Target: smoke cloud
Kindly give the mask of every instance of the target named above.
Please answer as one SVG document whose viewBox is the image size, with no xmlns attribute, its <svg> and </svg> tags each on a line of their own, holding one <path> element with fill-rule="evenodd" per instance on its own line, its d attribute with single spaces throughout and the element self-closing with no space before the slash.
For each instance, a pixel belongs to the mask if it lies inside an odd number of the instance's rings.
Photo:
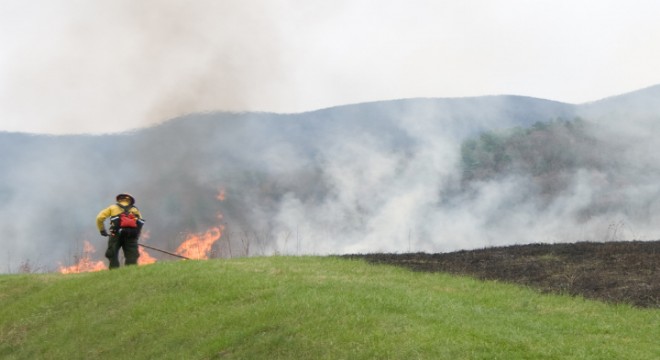
<svg viewBox="0 0 660 360">
<path fill-rule="evenodd" d="M 182 115 L 208 111 L 255 111 L 298 112 L 345 104 L 401 98 L 469 96 L 485 94 L 518 94 L 578 103 L 660 82 L 656 69 L 660 52 L 656 2 L 640 0 L 633 5 L 626 1 L 614 0 L 602 4 L 578 3 L 563 0 L 530 2 L 515 0 L 499 1 L 474 0 L 461 2 L 416 0 L 379 2 L 371 0 L 333 1 L 248 0 L 204 1 L 117 1 L 34 0 L 29 3 L 4 1 L 0 5 L 0 107 L 3 121 L 0 130 L 50 134 L 119 132 L 148 126 Z"/>
<path fill-rule="evenodd" d="M 280 32 L 272 20 L 265 19 L 266 14 L 276 15 L 282 11 L 270 2 L 232 2 L 128 1 L 121 0 L 90 3 L 63 1 L 44 2 L 36 12 L 26 7 L 16 6 L 6 9 L 28 24 L 7 24 L 22 41 L 14 43 L 6 53 L 13 55 L 2 64 L 3 85 L 0 98 L 9 126 L 15 121 L 39 124 L 39 118 L 47 118 L 50 125 L 35 126 L 26 131 L 56 133 L 104 133 L 138 128 L 189 113 L 214 110 L 245 110 L 253 98 L 263 96 L 262 82 L 271 87 L 283 71 L 277 49 L 281 46 Z"/>
<path fill-rule="evenodd" d="M 513 96 L 446 99 L 414 99 L 360 104 L 291 115 L 264 113 L 222 113 L 192 114 L 132 133 L 97 136 L 81 135 L 53 136 L 1 133 L 2 170 L 0 181 L 2 247 L 8 250 L 0 265 L 4 271 L 14 272 L 26 261 L 45 270 L 71 262 L 86 240 L 101 251 L 106 245 L 94 225 L 94 216 L 121 192 L 132 192 L 147 219 L 148 243 L 173 251 L 189 233 L 199 233 L 222 223 L 226 230 L 217 245 L 219 257 L 279 254 L 325 254 L 377 252 L 439 252 L 523 243 L 657 239 L 660 235 L 657 224 L 660 219 L 659 159 L 652 149 L 660 111 L 652 102 L 659 96 L 657 87 L 584 105 L 573 105 L 544 100 Z M 466 177 L 464 145 L 485 133 L 506 134 L 517 128 L 520 134 L 558 119 L 584 119 L 570 126 L 585 126 L 574 138 L 562 128 L 526 139 L 529 148 L 520 155 L 531 163 L 515 163 L 492 176 Z M 532 172 L 534 167 L 556 158 L 569 165 L 547 175 Z M 546 143 L 549 138 L 562 146 L 553 148 Z M 224 192 L 224 201 L 218 201 L 218 192 Z"/>
<path fill-rule="evenodd" d="M 638 93 L 575 107 L 557 107 L 543 115 L 534 112 L 524 99 L 475 104 L 457 102 L 452 108 L 431 108 L 419 102 L 401 113 L 393 122 L 404 144 L 367 132 L 344 133 L 319 150 L 323 178 L 329 190 L 322 202 L 308 201 L 289 193 L 278 207 L 276 223 L 285 229 L 316 234 L 306 251 L 314 253 L 391 251 L 395 252 L 416 251 L 439 252 L 480 247 L 535 242 L 557 242 L 653 239 L 659 236 L 657 225 L 659 192 L 656 185 L 659 165 L 652 129 L 657 126 L 660 110 L 650 102 L 659 95 L 657 86 Z M 555 181 L 566 185 L 551 195 L 544 194 L 532 173 L 512 172 L 496 178 L 471 182 L 467 191 L 461 183 L 461 144 L 481 130 L 508 128 L 506 122 L 517 118 L 512 109 L 525 106 L 528 122 L 542 119 L 587 117 L 589 141 L 574 147 L 581 152 L 570 154 L 570 158 L 583 159 L 591 166 L 564 170 Z M 277 248 L 285 247 L 286 243 L 279 241 Z"/>
<path fill-rule="evenodd" d="M 612 20 L 611 14 L 627 13 L 622 5 L 597 8 L 554 1 L 531 7 L 515 0 L 516 13 L 484 1 L 455 4 L 421 1 L 404 7 L 367 1 L 314 2 L 265 1 L 75 1 L 46 1 L 34 7 L 1 3 L 4 56 L 0 56 L 0 101 L 4 130 L 26 129 L 34 133 L 114 134 L 50 136 L 0 132 L 0 245 L 7 251 L 0 261 L 0 271 L 15 272 L 24 260 L 47 271 L 72 258 L 86 239 L 102 250 L 105 244 L 94 226 L 94 216 L 121 192 L 133 192 L 147 221 L 151 244 L 173 250 L 187 233 L 204 231 L 222 220 L 227 229 L 219 245 L 221 256 L 397 251 L 446 251 L 515 243 L 657 238 L 659 161 L 653 136 L 659 129 L 658 87 L 582 105 L 513 96 L 470 98 L 419 98 L 423 96 L 518 93 L 583 99 L 592 90 L 631 89 L 653 82 L 659 41 L 652 41 L 657 13 L 638 5 L 633 16 L 636 27 Z M 484 132 L 531 127 L 535 122 L 583 117 L 598 145 L 598 167 L 577 168 L 561 174 L 562 189 L 550 196 L 539 191 L 538 180 L 528 173 L 516 171 L 494 178 L 464 181 L 461 146 Z M 299 111 L 346 103 L 358 104 L 308 112 Z M 635 77 L 610 70 L 635 67 Z M 409 98 L 409 100 L 359 103 L 364 100 Z M 621 53 L 638 61 L 632 66 L 621 61 Z M 226 201 L 216 199 L 221 188 L 226 191 Z M 257 111 L 295 112 L 288 115 Z"/>
<path fill-rule="evenodd" d="M 189 233 L 201 233 L 221 223 L 226 229 L 217 246 L 217 257 L 281 254 L 329 254 L 367 252 L 439 252 L 523 243 L 658 239 L 659 193 L 657 186 L 660 169 L 653 133 L 660 117 L 660 110 L 652 101 L 659 96 L 657 87 L 584 105 L 575 105 L 515 96 L 445 99 L 414 99 L 360 104 L 291 115 L 264 113 L 220 113 L 192 114 L 135 132 L 100 136 L 79 135 L 53 136 L 1 133 L 2 172 L 0 181 L 2 247 L 8 251 L 0 263 L 3 271 L 15 272 L 24 260 L 50 271 L 60 263 L 68 264 L 87 239 L 101 255 L 106 243 L 94 226 L 94 216 L 121 192 L 132 192 L 147 220 L 148 244 L 173 251 Z M 585 129 L 575 137 L 558 130 L 549 131 L 544 138 L 528 138 L 530 148 L 521 154 L 532 165 L 515 163 L 493 176 L 466 178 L 464 144 L 487 133 L 506 134 L 517 128 L 518 134 L 559 119 L 568 124 L 579 116 Z M 535 175 L 527 167 L 542 164 L 547 138 L 566 145 L 555 156 L 570 165 L 548 175 Z M 222 190 L 225 201 L 217 200 Z"/>
</svg>

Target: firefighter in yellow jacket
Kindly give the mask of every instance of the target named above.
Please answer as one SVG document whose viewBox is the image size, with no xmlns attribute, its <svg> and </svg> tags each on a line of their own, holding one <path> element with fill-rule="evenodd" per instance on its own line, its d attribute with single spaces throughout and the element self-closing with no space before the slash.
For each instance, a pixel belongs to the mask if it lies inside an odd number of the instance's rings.
<svg viewBox="0 0 660 360">
<path fill-rule="evenodd" d="M 109 260 L 109 269 L 119 268 L 119 248 L 123 249 L 123 253 L 125 258 L 125 265 L 132 265 L 136 264 L 139 256 L 138 241 L 141 229 L 144 223 L 142 216 L 138 208 L 134 206 L 135 200 L 133 195 L 123 193 L 116 196 L 116 203 L 111 205 L 100 212 L 97 216 L 96 223 L 101 235 L 109 237 L 108 242 L 108 246 L 105 255 Z M 110 219 L 109 233 L 106 229 L 104 223 L 106 219 Z"/>
</svg>

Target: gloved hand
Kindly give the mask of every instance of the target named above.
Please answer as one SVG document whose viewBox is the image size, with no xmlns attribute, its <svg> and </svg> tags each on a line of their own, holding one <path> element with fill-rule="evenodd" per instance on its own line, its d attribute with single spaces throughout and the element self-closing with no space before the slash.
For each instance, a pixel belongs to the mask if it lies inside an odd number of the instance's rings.
<svg viewBox="0 0 660 360">
<path fill-rule="evenodd" d="M 100 231 L 100 235 L 106 237 L 110 235 L 106 232 L 106 230 L 105 229 Z"/>
</svg>

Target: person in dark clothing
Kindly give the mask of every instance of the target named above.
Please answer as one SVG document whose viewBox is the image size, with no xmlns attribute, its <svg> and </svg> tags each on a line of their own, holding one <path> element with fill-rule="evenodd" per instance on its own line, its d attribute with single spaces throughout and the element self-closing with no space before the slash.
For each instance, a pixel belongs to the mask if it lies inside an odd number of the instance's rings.
<svg viewBox="0 0 660 360">
<path fill-rule="evenodd" d="M 108 237 L 108 246 L 105 255 L 109 260 L 109 268 L 114 269 L 120 267 L 119 258 L 119 250 L 122 249 L 125 259 L 125 265 L 132 265 L 137 264 L 139 255 L 138 244 L 141 229 L 144 223 L 141 213 L 135 205 L 135 200 L 133 195 L 123 193 L 116 196 L 116 203 L 109 206 L 101 211 L 97 216 L 96 221 L 97 227 L 101 235 Z M 109 217 L 110 223 L 109 232 L 106 231 L 105 222 Z"/>
</svg>

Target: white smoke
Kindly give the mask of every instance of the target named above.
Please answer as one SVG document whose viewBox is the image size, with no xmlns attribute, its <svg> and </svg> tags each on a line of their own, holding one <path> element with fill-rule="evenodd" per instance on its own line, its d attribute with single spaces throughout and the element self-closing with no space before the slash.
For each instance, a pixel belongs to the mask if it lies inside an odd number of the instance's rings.
<svg viewBox="0 0 660 360">
<path fill-rule="evenodd" d="M 82 1 L 68 0 L 32 0 L 28 2 L 0 1 L 0 115 L 3 120 L 0 130 L 46 133 L 93 133 L 116 132 L 152 125 L 180 115 L 204 111 L 262 111 L 297 112 L 344 104 L 400 98 L 466 96 L 485 94 L 521 94 L 576 103 L 660 82 L 656 69 L 660 44 L 653 36 L 658 33 L 658 2 L 613 0 L 600 4 L 564 0 L 533 2 L 514 0 L 431 1 L 425 0 L 392 1 L 356 0 L 326 1 L 254 0 L 194 1 L 114 0 Z"/>
<path fill-rule="evenodd" d="M 471 183 L 469 192 L 454 192 L 460 180 L 460 146 L 463 138 L 454 136 L 462 124 L 450 115 L 446 120 L 438 120 L 438 113 L 428 117 L 418 108 L 398 119 L 399 130 L 408 134 L 414 146 L 404 151 L 395 150 L 385 140 L 366 134 L 357 134 L 337 139 L 337 143 L 321 148 L 322 170 L 330 191 L 323 203 L 307 202 L 290 193 L 281 203 L 276 219 L 280 228 L 306 233 L 307 251 L 327 253 L 428 251 L 435 252 L 534 242 L 561 242 L 654 239 L 660 237 L 660 228 L 656 225 L 660 219 L 660 191 L 657 186 L 660 163 L 652 129 L 660 124 L 658 114 L 650 119 L 628 116 L 625 121 L 592 123 L 600 144 L 594 151 L 602 151 L 606 166 L 602 169 L 581 169 L 565 175 L 566 189 L 549 199 L 544 199 L 530 174 L 513 173 L 503 178 Z M 494 126 L 486 119 L 497 118 L 494 113 L 507 111 L 505 107 L 497 109 L 492 107 L 481 113 L 472 115 L 488 127 Z M 476 107 L 467 112 L 480 112 Z"/>
<path fill-rule="evenodd" d="M 101 136 L 36 136 L 1 133 L 4 172 L 0 176 L 1 244 L 7 251 L 7 259 L 0 259 L 0 268 L 15 271 L 24 258 L 51 267 L 69 258 L 73 249 L 87 239 L 99 250 L 106 245 L 94 225 L 94 216 L 121 192 L 132 192 L 146 217 L 150 244 L 174 250 L 186 233 L 203 231 L 218 224 L 217 213 L 222 212 L 226 233 L 219 245 L 225 257 L 230 246 L 232 256 L 280 254 L 322 254 L 368 252 L 438 252 L 521 243 L 658 239 L 660 165 L 653 136 L 641 129 L 655 129 L 658 114 L 635 115 L 634 107 L 616 105 L 616 109 L 629 115 L 619 122 L 597 114 L 612 114 L 609 101 L 593 104 L 588 108 L 530 98 L 504 96 L 461 99 L 418 99 L 354 105 L 294 115 L 258 114 L 210 114 L 192 115 L 135 133 Z M 598 165 L 560 174 L 561 190 L 548 197 L 529 173 L 515 171 L 488 179 L 463 182 L 461 144 L 481 132 L 531 126 L 535 122 L 576 116 L 584 113 L 599 121 L 589 120 L 595 145 L 582 144 L 573 156 L 593 161 Z M 216 198 L 219 188 L 226 189 L 227 200 L 221 203 Z M 656 94 L 660 86 L 633 95 Z"/>
</svg>

